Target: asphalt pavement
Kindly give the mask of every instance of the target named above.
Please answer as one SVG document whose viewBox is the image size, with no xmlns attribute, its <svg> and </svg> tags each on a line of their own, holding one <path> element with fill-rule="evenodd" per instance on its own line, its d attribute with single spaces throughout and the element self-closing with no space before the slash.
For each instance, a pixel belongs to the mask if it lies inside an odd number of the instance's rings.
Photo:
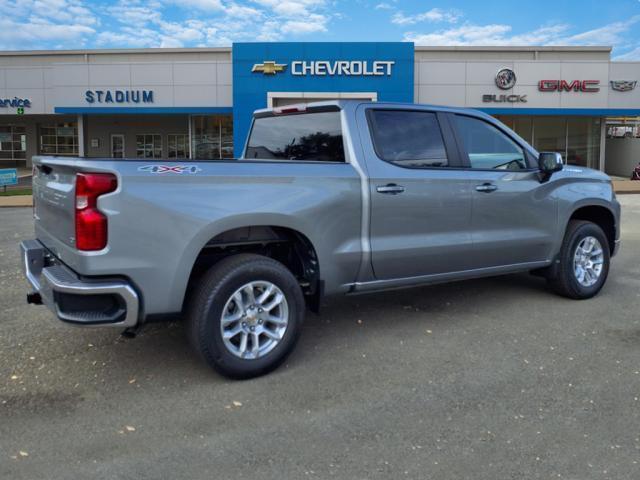
<svg viewBox="0 0 640 480">
<path fill-rule="evenodd" d="M 374 479 L 640 479 L 640 196 L 620 196 L 623 207 L 622 251 L 614 260 L 608 282 L 598 298 L 575 302 L 549 293 L 541 279 L 524 274 L 332 300 L 325 305 L 320 316 L 309 313 L 298 348 L 283 367 L 266 377 L 243 382 L 226 380 L 202 365 L 188 348 L 181 323 L 149 325 L 136 339 L 125 339 L 115 330 L 71 328 L 57 324 L 43 307 L 25 305 L 26 284 L 19 269 L 18 241 L 33 237 L 30 208 L 0 209 L 0 474 L 1 479 L 298 479 L 309 478 Z"/>
</svg>

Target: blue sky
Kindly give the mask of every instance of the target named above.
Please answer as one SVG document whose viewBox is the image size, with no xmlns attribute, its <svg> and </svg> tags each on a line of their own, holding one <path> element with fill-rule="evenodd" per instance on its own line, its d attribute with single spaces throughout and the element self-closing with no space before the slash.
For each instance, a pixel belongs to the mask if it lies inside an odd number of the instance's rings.
<svg viewBox="0 0 640 480">
<path fill-rule="evenodd" d="M 455 1 L 441 2 L 385 0 L 121 0 L 112 2 L 83 0 L 0 0 L 0 50 L 42 49 L 168 47 L 228 46 L 235 41 L 412 41 L 419 45 L 609 45 L 614 47 L 613 57 L 619 60 L 640 60 L 640 0 L 532 1 Z"/>
</svg>

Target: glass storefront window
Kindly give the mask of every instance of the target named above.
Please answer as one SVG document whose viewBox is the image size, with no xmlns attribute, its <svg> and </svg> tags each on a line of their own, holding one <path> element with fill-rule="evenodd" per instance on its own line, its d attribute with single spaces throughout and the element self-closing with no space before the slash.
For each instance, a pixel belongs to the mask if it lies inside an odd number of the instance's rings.
<svg viewBox="0 0 640 480">
<path fill-rule="evenodd" d="M 233 132 L 232 117 L 229 115 L 213 115 L 209 116 L 196 116 L 192 117 L 192 156 L 196 159 L 212 159 L 233 158 Z"/>
<path fill-rule="evenodd" d="M 54 155 L 78 155 L 78 130 L 76 121 L 66 123 L 40 125 L 40 132 L 40 153 Z"/>
<path fill-rule="evenodd" d="M 162 142 L 160 134 L 141 134 L 136 136 L 136 154 L 137 158 L 162 158 Z"/>
<path fill-rule="evenodd" d="M 631 117 L 627 118 L 623 117 L 612 117 L 607 119 L 606 132 L 606 138 L 640 138 L 640 117 Z"/>
<path fill-rule="evenodd" d="M 502 115 L 497 118 L 540 151 L 552 151 L 560 153 L 566 163 L 598 169 L 600 157 L 601 117 L 566 116 L 538 116 Z M 610 128 L 607 135 L 612 135 L 616 130 Z"/>
<path fill-rule="evenodd" d="M 26 159 L 26 130 L 24 126 L 0 126 L 0 159 L 7 159 L 11 160 L 18 159 Z"/>
<path fill-rule="evenodd" d="M 592 168 L 598 168 L 600 152 L 600 119 L 589 117 L 569 117 L 568 122 L 567 137 L 568 141 L 567 150 L 567 163 Z"/>
<path fill-rule="evenodd" d="M 533 134 L 533 119 L 530 117 L 515 117 L 514 122 L 512 129 L 521 137 L 530 144 L 532 142 Z"/>
<path fill-rule="evenodd" d="M 221 130 L 221 158 L 233 158 L 234 154 L 233 145 L 233 124 L 231 116 L 221 116 L 220 126 Z"/>
<path fill-rule="evenodd" d="M 189 156 L 188 147 L 188 135 L 184 134 L 168 134 L 168 158 L 186 158 Z"/>
<path fill-rule="evenodd" d="M 539 151 L 548 151 L 560 153 L 566 163 L 566 117 L 536 117 L 533 119 L 534 125 L 534 141 L 533 146 Z"/>
</svg>

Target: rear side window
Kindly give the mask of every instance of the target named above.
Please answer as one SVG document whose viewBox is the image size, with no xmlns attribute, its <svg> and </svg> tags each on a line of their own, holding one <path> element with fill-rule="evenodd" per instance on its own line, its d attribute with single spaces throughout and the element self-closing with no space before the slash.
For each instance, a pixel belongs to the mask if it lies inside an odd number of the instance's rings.
<svg viewBox="0 0 640 480">
<path fill-rule="evenodd" d="M 345 162 L 340 115 L 340 111 L 330 111 L 302 114 L 262 117 L 254 120 L 245 156 L 246 159 L 268 159 L 302 161 L 320 161 Z"/>
<path fill-rule="evenodd" d="M 512 139 L 493 125 L 480 119 L 456 114 L 455 118 L 458 134 L 462 138 L 469 160 L 471 168 L 480 169 L 521 170 L 528 168 L 526 157 L 523 149 Z"/>
<path fill-rule="evenodd" d="M 370 126 L 375 149 L 378 156 L 383 160 L 404 167 L 415 168 L 448 167 L 448 162 L 442 134 L 436 114 L 430 112 L 393 110 L 371 110 L 369 114 Z"/>
</svg>

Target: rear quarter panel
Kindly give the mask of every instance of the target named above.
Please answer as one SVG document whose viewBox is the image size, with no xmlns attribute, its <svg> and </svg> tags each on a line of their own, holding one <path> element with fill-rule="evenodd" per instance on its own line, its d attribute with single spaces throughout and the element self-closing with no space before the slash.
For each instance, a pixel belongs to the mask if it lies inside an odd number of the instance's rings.
<svg viewBox="0 0 640 480">
<path fill-rule="evenodd" d="M 189 276 L 197 255 L 209 240 L 226 230 L 253 225 L 267 225 L 291 228 L 305 235 L 315 247 L 320 262 L 320 274 L 326 285 L 328 294 L 339 292 L 355 279 L 361 260 L 360 236 L 361 214 L 360 178 L 351 165 L 344 163 L 313 163 L 236 161 L 167 163 L 172 166 L 185 165 L 198 167 L 194 173 L 155 173 L 144 167 L 162 164 L 155 162 L 95 160 L 81 162 L 83 171 L 95 170 L 116 172 L 119 182 L 118 191 L 99 198 L 98 207 L 109 216 L 109 241 L 106 250 L 86 254 L 73 251 L 60 242 L 50 239 L 65 261 L 80 274 L 95 276 L 106 275 L 123 275 L 130 279 L 143 294 L 144 314 L 178 312 L 181 308 Z"/>
</svg>

